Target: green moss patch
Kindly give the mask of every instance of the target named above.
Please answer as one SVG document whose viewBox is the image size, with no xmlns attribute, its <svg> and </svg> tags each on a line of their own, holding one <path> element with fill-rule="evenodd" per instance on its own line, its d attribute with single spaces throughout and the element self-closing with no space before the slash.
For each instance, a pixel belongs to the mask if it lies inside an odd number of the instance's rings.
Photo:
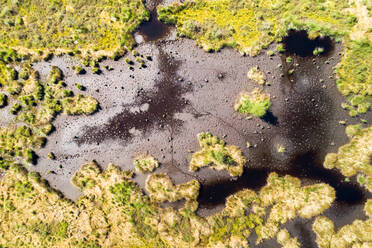
<svg viewBox="0 0 372 248">
<path fill-rule="evenodd" d="M 38 0 L 10 1 L 2 1 L 0 16 L 2 21 L 0 28 L 0 47 L 16 49 L 21 54 L 30 54 L 35 57 L 47 57 L 51 54 L 59 54 L 61 53 L 77 55 L 83 57 L 93 57 L 97 58 L 103 56 L 115 57 L 124 51 L 124 47 L 131 48 L 134 42 L 132 38 L 131 34 L 138 26 L 142 22 L 149 19 L 149 14 L 141 0 L 117 0 L 111 1 L 107 0 L 89 1 L 60 1 Z"/>
<path fill-rule="evenodd" d="M 275 41 L 279 41 L 286 33 L 291 28 L 308 30 L 312 38 L 320 34 L 341 37 L 351 29 L 355 22 L 349 21 L 352 17 L 345 9 L 349 7 L 347 3 L 335 0 L 326 2 L 320 1 L 316 2 L 308 0 L 304 1 L 293 0 L 287 1 L 269 1 L 257 0 L 253 1 L 243 0 L 239 1 L 233 0 L 190 0 L 181 4 L 177 3 L 164 7 L 158 8 L 159 19 L 167 23 L 176 25 L 178 35 L 188 37 L 196 40 L 198 44 L 206 50 L 218 50 L 223 47 L 227 46 L 235 48 L 244 54 L 255 55 L 264 47 Z"/>
<path fill-rule="evenodd" d="M 85 114 L 92 114 L 98 109 L 98 102 L 93 98 L 89 96 L 80 95 L 74 95 L 72 91 L 68 90 L 63 80 L 63 73 L 58 67 L 52 66 L 48 78 L 46 82 L 40 80 L 38 72 L 33 69 L 30 65 L 26 63 L 20 65 L 21 69 L 17 70 L 13 67 L 0 62 L 0 75 L 1 89 L 8 92 L 12 105 L 9 110 L 11 114 L 15 115 L 14 120 L 21 127 L 17 127 L 13 124 L 8 127 L 0 128 L 2 139 L 0 145 L 0 156 L 8 160 L 12 160 L 18 157 L 22 158 L 29 163 L 36 163 L 37 156 L 34 151 L 40 148 L 46 141 L 45 136 L 49 134 L 53 129 L 52 123 L 54 119 L 59 113 L 63 112 L 70 115 Z"/>
<path fill-rule="evenodd" d="M 346 44 L 345 54 L 342 59 L 336 70 L 338 78 L 337 82 L 337 86 L 342 95 L 347 96 L 347 103 L 343 104 L 343 107 L 348 110 L 351 116 L 357 116 L 355 115 L 366 113 L 371 106 L 372 102 L 372 59 L 366 59 L 372 57 L 372 42 L 366 40 L 361 41 L 351 41 Z"/>
<path fill-rule="evenodd" d="M 266 84 L 267 78 L 265 74 L 261 71 L 259 69 L 257 65 L 256 67 L 252 67 L 247 73 L 247 78 L 260 85 L 264 85 Z"/>
<path fill-rule="evenodd" d="M 1 219 L 0 232 L 4 235 L 0 236 L 0 245 L 11 248 L 20 247 L 126 247 L 158 247 L 163 248 L 176 247 L 248 247 L 247 238 L 255 231 L 259 241 L 271 237 L 276 237 L 279 243 L 288 245 L 296 244 L 296 239 L 291 237 L 281 226 L 289 220 L 297 217 L 310 218 L 319 214 L 326 209 L 335 198 L 332 188 L 324 184 L 316 184 L 301 187 L 299 179 L 289 176 L 281 177 L 274 173 L 270 174 L 266 185 L 257 193 L 248 189 L 237 192 L 226 199 L 226 207 L 221 211 L 206 218 L 198 216 L 192 208 L 187 207 L 176 210 L 170 207 L 162 207 L 157 203 L 165 201 L 173 201 L 182 197 L 195 202 L 200 185 L 195 180 L 175 186 L 166 175 L 154 174 L 149 177 L 146 188 L 150 190 L 150 198 L 142 193 L 141 189 L 131 179 L 133 173 L 129 171 L 122 171 L 111 163 L 104 172 L 94 161 L 82 166 L 72 178 L 72 183 L 82 191 L 82 196 L 75 202 L 68 201 L 58 192 L 50 188 L 38 174 L 26 171 L 22 166 L 11 164 L 0 185 L 0 213 Z"/>
<path fill-rule="evenodd" d="M 343 226 L 339 230 L 335 231 L 335 227 L 333 222 L 329 219 L 323 216 L 316 218 L 316 219 L 313 225 L 313 229 L 316 234 L 316 239 L 317 243 L 320 248 L 329 248 L 327 247 L 335 248 L 362 247 L 366 247 L 370 246 L 371 239 L 372 223 L 372 219 L 370 218 L 364 221 L 360 220 L 355 220 L 352 224 Z M 370 200 L 366 205 L 370 204 Z"/>
<path fill-rule="evenodd" d="M 188 182 L 183 184 L 178 185 L 174 185 L 170 178 L 165 174 L 153 174 L 149 175 L 146 181 L 146 190 L 149 194 L 151 200 L 155 202 L 163 202 L 167 201 L 171 202 L 175 202 L 182 199 L 186 199 L 186 203 L 185 207 L 194 211 L 197 209 L 198 204 L 196 201 L 199 193 L 200 185 L 198 181 L 194 180 Z"/>
<path fill-rule="evenodd" d="M 358 125 L 351 126 L 346 126 L 346 133 L 350 139 L 349 143 L 342 146 L 338 149 L 338 153 L 330 153 L 325 157 L 324 167 L 330 169 L 335 168 L 339 169 L 344 176 L 349 177 L 353 176 L 359 173 L 358 178 L 358 182 L 372 192 L 372 166 L 371 162 L 372 150 L 372 127 L 370 127 L 363 129 Z"/>
<path fill-rule="evenodd" d="M 243 171 L 243 167 L 246 161 L 241 151 L 238 147 L 230 145 L 226 145 L 224 141 L 213 135 L 207 132 L 198 134 L 198 138 L 200 146 L 202 150 L 194 153 L 192 156 L 189 167 L 190 171 L 195 171 L 202 167 L 209 166 L 214 169 L 219 170 L 227 170 L 231 176 L 238 176 L 242 175 Z"/>
<path fill-rule="evenodd" d="M 152 172 L 159 166 L 159 163 L 153 156 L 149 155 L 139 155 L 141 156 L 137 156 L 134 160 L 134 163 L 136 171 L 141 173 Z"/>
<path fill-rule="evenodd" d="M 270 95 L 264 93 L 256 87 L 252 92 L 248 93 L 241 93 L 236 104 L 234 106 L 235 111 L 236 111 L 243 114 L 251 114 L 258 117 L 263 117 L 271 106 Z"/>
</svg>

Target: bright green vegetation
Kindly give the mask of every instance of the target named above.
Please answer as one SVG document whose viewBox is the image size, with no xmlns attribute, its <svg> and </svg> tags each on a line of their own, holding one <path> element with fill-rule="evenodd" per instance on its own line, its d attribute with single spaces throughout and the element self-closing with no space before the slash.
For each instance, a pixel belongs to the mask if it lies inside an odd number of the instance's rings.
<svg viewBox="0 0 372 248">
<path fill-rule="evenodd" d="M 328 208 L 335 198 L 333 189 L 325 184 L 318 184 L 301 187 L 299 179 L 289 176 L 281 177 L 272 172 L 267 180 L 267 184 L 258 192 L 243 190 L 226 198 L 226 207 L 220 212 L 206 218 L 198 216 L 192 208 L 185 207 L 178 210 L 160 207 L 158 202 L 167 201 L 178 198 L 196 199 L 199 185 L 196 180 L 175 186 L 166 175 L 150 175 L 146 188 L 161 184 L 160 188 L 167 191 L 150 193 L 150 198 L 142 193 L 141 189 L 131 180 L 133 173 L 129 171 L 122 171 L 111 163 L 105 171 L 101 171 L 96 163 L 92 162 L 83 166 L 72 178 L 72 183 L 84 193 L 76 203 L 66 200 L 61 194 L 50 188 L 36 173 L 28 172 L 21 166 L 9 163 L 9 168 L 0 185 L 0 217 L 2 221 L 0 227 L 0 245 L 4 247 L 33 247 L 37 248 L 50 247 L 134 247 L 138 248 L 157 247 L 163 248 L 216 247 L 248 247 L 247 237 L 256 232 L 259 241 L 272 237 L 285 247 L 299 247 L 297 239 L 291 238 L 288 232 L 281 226 L 294 217 L 311 218 L 318 215 Z"/>
<path fill-rule="evenodd" d="M 191 210 L 196 211 L 198 205 L 197 198 L 199 193 L 200 185 L 198 181 L 194 180 L 188 182 L 183 184 L 178 185 L 174 185 L 170 178 L 165 174 L 153 174 L 149 175 L 146 181 L 146 186 L 145 188 L 149 195 L 151 201 L 160 203 L 166 201 L 171 202 L 175 202 L 182 199 L 186 199 L 185 208 Z"/>
<path fill-rule="evenodd" d="M 86 1 L 78 0 L 55 1 L 45 0 L 24 0 L 18 1 L 4 0 L 1 4 L 0 18 L 2 22 L 0 26 L 0 47 L 17 50 L 19 54 L 26 55 L 30 55 L 36 58 L 46 58 L 53 54 L 65 54 L 76 55 L 85 58 L 90 58 L 97 59 L 103 56 L 115 58 L 124 53 L 125 47 L 131 48 L 134 42 L 131 35 L 141 22 L 149 19 L 149 14 L 141 0 L 100 0 L 94 1 L 90 0 Z"/>
<path fill-rule="evenodd" d="M 34 151 L 45 145 L 46 137 L 53 129 L 52 122 L 57 115 L 62 112 L 72 115 L 81 114 L 91 114 L 97 110 L 98 104 L 96 100 L 88 96 L 78 95 L 74 95 L 72 91 L 67 89 L 63 79 L 63 73 L 58 67 L 52 66 L 46 83 L 40 80 L 38 72 L 33 69 L 28 63 L 22 64 L 18 70 L 10 64 L 6 65 L 0 61 L 0 88 L 9 94 L 9 98 L 12 105 L 9 110 L 14 116 L 13 122 L 7 127 L 0 128 L 1 137 L 0 144 L 0 158 L 7 160 L 13 160 L 18 157 L 23 159 L 29 163 L 36 163 L 37 156 Z"/>
<path fill-rule="evenodd" d="M 345 54 L 336 70 L 338 78 L 337 82 L 337 86 L 342 95 L 347 96 L 347 103 L 344 103 L 342 107 L 348 110 L 351 116 L 355 116 L 359 114 L 366 113 L 371 106 L 372 102 L 372 60 L 367 58 L 372 58 L 372 42 L 367 40 L 361 41 L 352 41 L 346 44 Z"/>
<path fill-rule="evenodd" d="M 371 247 L 372 237 L 371 238 L 372 228 L 372 200 L 368 200 L 365 205 L 365 209 L 366 215 L 370 217 L 366 221 L 359 220 L 355 220 L 351 225 L 346 225 L 341 228 L 336 232 L 333 222 L 329 219 L 323 216 L 317 217 L 313 225 L 313 229 L 315 232 L 317 237 L 316 239 L 317 243 L 320 248 L 338 248 L 361 247 Z"/>
<path fill-rule="evenodd" d="M 265 74 L 261 71 L 259 70 L 258 66 L 254 66 L 256 67 L 252 67 L 247 73 L 247 78 L 260 85 L 265 85 L 267 79 Z"/>
<path fill-rule="evenodd" d="M 324 166 L 329 169 L 335 168 L 339 169 L 344 176 L 349 177 L 353 176 L 359 173 L 357 179 L 359 183 L 367 188 L 372 193 L 372 166 L 371 162 L 372 150 L 372 127 L 368 127 L 363 129 L 358 125 L 351 125 L 346 127 L 346 135 L 350 138 L 350 142 L 346 145 L 342 146 L 338 149 L 338 153 L 331 153 L 327 155 L 325 159 Z"/>
<path fill-rule="evenodd" d="M 263 117 L 271 106 L 270 95 L 263 93 L 260 89 L 256 88 L 252 91 L 253 92 L 247 93 L 245 92 L 240 94 L 240 98 L 239 96 L 237 103 L 234 106 L 235 111 L 236 111 L 243 114 L 251 114 L 258 117 Z"/>
<path fill-rule="evenodd" d="M 181 4 L 177 3 L 164 7 L 158 8 L 159 19 L 167 23 L 176 25 L 178 35 L 188 37 L 196 40 L 196 43 L 208 51 L 213 50 L 218 50 L 223 47 L 227 46 L 235 48 L 244 54 L 255 55 L 263 48 L 275 41 L 280 41 L 290 28 L 308 30 L 311 37 L 315 37 L 320 34 L 329 35 L 336 37 L 343 37 L 355 24 L 355 18 L 345 10 L 350 6 L 346 1 L 333 0 L 329 1 L 319 1 L 315 2 L 310 0 L 301 1 L 297 0 L 290 0 L 286 1 L 282 0 L 256 0 L 252 1 L 244 0 L 189 0 Z"/>
<path fill-rule="evenodd" d="M 136 171 L 141 173 L 152 172 L 157 168 L 159 167 L 159 163 L 153 156 L 149 155 L 140 155 L 134 159 L 134 163 Z"/>
<path fill-rule="evenodd" d="M 281 145 L 280 145 L 277 150 L 279 153 L 285 153 L 286 151 L 285 147 Z"/>
<path fill-rule="evenodd" d="M 313 50 L 313 55 L 315 55 L 315 56 L 323 53 L 324 52 L 324 48 L 320 47 L 318 47 Z"/>
<path fill-rule="evenodd" d="M 202 151 L 195 152 L 192 156 L 189 166 L 190 171 L 195 171 L 202 167 L 209 166 L 213 169 L 218 170 L 227 170 L 231 176 L 238 176 L 242 175 L 243 171 L 243 167 L 246 161 L 240 149 L 236 146 L 228 145 L 222 140 L 208 132 L 204 133 L 205 132 L 198 134 L 198 140 Z"/>
</svg>

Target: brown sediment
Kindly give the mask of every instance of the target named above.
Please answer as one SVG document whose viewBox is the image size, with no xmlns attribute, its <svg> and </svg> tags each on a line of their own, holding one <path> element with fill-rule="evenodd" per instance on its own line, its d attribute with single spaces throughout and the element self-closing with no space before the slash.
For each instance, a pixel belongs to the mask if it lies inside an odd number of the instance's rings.
<svg viewBox="0 0 372 248">
<path fill-rule="evenodd" d="M 181 96 L 192 88 L 185 87 L 180 84 L 177 72 L 180 62 L 173 59 L 171 56 L 160 49 L 158 58 L 160 79 L 155 82 L 154 88 L 148 91 L 138 91 L 136 99 L 134 103 L 123 106 L 123 111 L 112 118 L 101 127 L 88 127 L 82 136 L 80 136 L 75 142 L 80 145 L 86 143 L 100 143 L 108 139 L 119 139 L 127 141 L 132 138 L 131 129 L 139 130 L 144 132 L 148 131 L 152 128 L 162 129 L 167 125 L 176 126 L 181 124 L 181 121 L 174 118 L 174 114 L 181 112 L 183 108 L 187 105 L 187 101 Z M 145 111 L 131 112 L 129 108 L 143 105 L 148 103 L 148 109 Z"/>
</svg>

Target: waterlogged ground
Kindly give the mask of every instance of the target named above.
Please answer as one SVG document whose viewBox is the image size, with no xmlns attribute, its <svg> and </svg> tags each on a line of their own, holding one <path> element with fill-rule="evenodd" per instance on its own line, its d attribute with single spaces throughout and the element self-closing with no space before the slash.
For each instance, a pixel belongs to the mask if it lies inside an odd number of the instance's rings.
<svg viewBox="0 0 372 248">
<path fill-rule="evenodd" d="M 51 82 L 48 76 L 51 66 L 57 66 L 64 74 L 65 88 L 97 100 L 99 106 L 93 114 L 80 116 L 58 115 L 53 122 L 55 129 L 40 150 L 35 150 L 37 157 L 35 164 L 26 166 L 30 171 L 36 171 L 54 187 L 79 204 L 63 200 L 56 194 L 47 190 L 33 175 L 27 176 L 13 165 L 3 180 L 0 212 L 3 219 L 10 220 L 1 224 L 1 230 L 8 233 L 0 241 L 7 247 L 24 247 L 32 242 L 36 247 L 49 247 L 53 245 L 64 247 L 120 247 L 124 242 L 130 247 L 304 247 L 350 247 L 351 243 L 368 247 L 371 243 L 371 205 L 370 180 L 371 132 L 369 126 L 372 121 L 371 112 L 363 113 L 369 99 L 370 67 L 364 57 L 369 45 L 359 45 L 353 50 L 347 51 L 354 41 L 345 44 L 328 37 L 309 40 L 306 32 L 291 31 L 283 40 L 283 52 L 274 43 L 255 57 L 243 57 L 235 50 L 226 47 L 218 52 L 208 53 L 196 47 L 193 40 L 177 38 L 175 29 L 158 21 L 155 7 L 159 2 L 147 3 L 150 14 L 150 22 L 143 25 L 133 36 L 138 44 L 134 51 L 115 61 L 110 59 L 99 63 L 101 73 L 97 75 L 96 64 L 91 68 L 82 66 L 87 73 L 76 75 L 76 66 L 81 64 L 81 59 L 64 56 L 32 64 L 33 68 L 40 73 L 40 82 Z M 247 113 L 238 113 L 233 109 L 242 92 L 252 92 L 256 87 L 270 97 L 269 109 L 261 118 Z M 340 69 L 343 81 L 337 85 L 333 67 L 350 59 L 354 62 L 361 77 L 351 88 L 352 94 L 339 86 L 348 84 L 356 70 L 348 63 Z M 217 146 L 199 143 L 198 136 L 203 131 L 220 138 Z M 134 175 L 127 171 L 122 172 L 108 164 L 113 163 L 123 170 L 134 170 L 142 157 L 151 161 L 141 163 L 156 171 L 137 170 Z M 0 111 L 2 115 L 1 125 L 5 128 L 13 117 L 8 112 L 14 101 L 12 97 L 9 105 Z M 243 173 L 231 173 L 231 166 L 240 165 L 240 150 L 246 161 Z M 266 111 L 267 103 L 263 110 L 253 104 L 254 114 Z M 17 219 L 17 229 L 7 224 Z M 341 93 L 350 96 L 347 104 Z M 78 170 L 93 159 L 99 164 L 89 164 Z M 140 189 L 129 181 L 132 177 Z M 37 106 L 45 104 L 43 99 Z M 114 202 L 106 205 L 108 199 Z"/>
</svg>

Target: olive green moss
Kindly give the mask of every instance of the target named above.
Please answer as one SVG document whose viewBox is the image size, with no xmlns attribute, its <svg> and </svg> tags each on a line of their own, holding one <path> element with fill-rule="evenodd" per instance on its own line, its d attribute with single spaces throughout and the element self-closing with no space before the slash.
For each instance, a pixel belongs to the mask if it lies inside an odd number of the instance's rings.
<svg viewBox="0 0 372 248">
<path fill-rule="evenodd" d="M 256 67 L 252 67 L 247 73 L 247 78 L 260 85 L 265 85 L 267 82 L 267 78 L 265 74 L 260 70 L 259 70 L 258 66 L 254 66 Z"/>
<path fill-rule="evenodd" d="M 199 184 L 195 181 L 174 185 L 167 176 L 151 175 L 150 182 L 153 191 L 148 198 L 131 178 L 133 173 L 129 171 L 122 171 L 111 163 L 104 172 L 94 161 L 82 166 L 72 178 L 72 183 L 82 191 L 82 196 L 75 202 L 67 200 L 58 192 L 50 188 L 38 174 L 26 171 L 22 166 L 11 163 L 0 185 L 0 216 L 2 221 L 0 227 L 0 246 L 5 247 L 35 247 L 39 248 L 48 247 L 147 247 L 173 248 L 208 247 L 248 247 L 247 239 L 255 231 L 259 242 L 270 237 L 276 238 L 280 244 L 292 247 L 298 242 L 281 226 L 297 216 L 308 219 L 320 214 L 329 207 L 335 197 L 333 189 L 325 184 L 301 186 L 299 179 L 289 176 L 281 177 L 274 173 L 270 174 L 267 180 L 267 185 L 257 192 L 248 189 L 237 192 L 226 199 L 226 206 L 222 211 L 205 218 L 197 215 L 194 209 L 187 207 L 177 210 L 170 207 L 162 207 L 152 198 L 153 193 L 166 196 L 159 201 L 177 199 L 169 196 L 174 193 L 180 197 L 195 200 L 198 194 Z M 159 182 L 163 186 L 159 187 L 165 191 L 154 189 Z"/>
<path fill-rule="evenodd" d="M 200 151 L 193 153 L 189 166 L 190 171 L 195 171 L 202 167 L 209 166 L 213 169 L 218 170 L 227 170 L 231 176 L 238 176 L 242 175 L 243 171 L 243 167 L 246 161 L 241 151 L 238 147 L 230 145 L 226 145 L 224 141 L 215 136 L 208 132 L 204 133 L 205 132 L 198 134 L 198 140 L 202 151 Z"/>
<path fill-rule="evenodd" d="M 46 141 L 45 137 L 38 135 L 30 128 L 23 125 L 19 127 L 10 126 L 6 128 L 0 128 L 0 156 L 2 159 L 11 160 L 18 158 L 22 158 L 28 163 L 36 163 L 36 156 L 33 149 L 39 149 L 44 146 Z"/>
<path fill-rule="evenodd" d="M 159 167 L 159 163 L 153 156 L 149 155 L 139 155 L 141 156 L 137 156 L 134 160 L 134 165 L 137 172 L 143 173 L 152 172 L 158 167 Z"/>
<path fill-rule="evenodd" d="M 198 44 L 206 50 L 218 50 L 223 47 L 227 46 L 235 48 L 244 54 L 255 55 L 263 48 L 275 41 L 280 41 L 282 37 L 286 34 L 288 29 L 303 29 L 308 31 L 311 37 L 315 37 L 320 34 L 325 35 L 330 35 L 334 37 L 344 37 L 355 24 L 355 17 L 350 14 L 345 10 L 350 6 L 346 1 L 335 0 L 329 1 L 287 0 L 272 1 L 258 0 L 251 1 L 245 0 L 190 0 L 183 3 L 175 3 L 165 7 L 158 7 L 159 19 L 167 23 L 176 25 L 178 35 L 195 39 Z"/>
<path fill-rule="evenodd" d="M 351 125 L 346 127 L 346 135 L 350 138 L 350 142 L 342 146 L 338 149 L 338 153 L 329 153 L 326 157 L 324 163 L 324 167 L 330 169 L 335 168 L 339 169 L 344 176 L 349 177 L 357 175 L 359 173 L 357 181 L 371 192 L 372 192 L 372 166 L 371 162 L 372 150 L 372 127 L 368 127 L 363 129 L 358 125 Z"/>
<path fill-rule="evenodd" d="M 103 56 L 115 58 L 123 54 L 125 47 L 131 48 L 134 42 L 131 34 L 139 25 L 142 22 L 149 19 L 149 13 L 141 0 L 123 0 L 73 1 L 26 0 L 18 1 L 7 0 L 2 2 L 0 12 L 1 25 L 0 26 L 0 47 L 9 48 L 17 50 L 19 54 L 26 54 L 35 57 L 49 58 L 51 54 L 63 54 L 75 55 L 85 58 L 99 58 Z"/>
<path fill-rule="evenodd" d="M 171 202 L 175 202 L 185 198 L 186 201 L 185 208 L 193 211 L 197 210 L 198 204 L 196 200 L 198 196 L 199 192 L 200 186 L 199 182 L 195 180 L 190 181 L 186 183 L 178 185 L 174 185 L 170 178 L 165 174 L 153 174 L 148 176 L 145 188 L 149 195 L 151 201 L 160 203 L 166 201 Z"/>
<path fill-rule="evenodd" d="M 320 248 L 338 248 L 361 247 L 370 247 L 371 245 L 372 222 L 372 218 L 363 221 L 361 220 L 355 220 L 352 224 L 346 225 L 335 231 L 335 227 L 333 222 L 329 219 L 323 216 L 321 216 L 316 218 L 313 225 L 313 229 L 316 234 L 316 239 L 317 243 Z M 366 214 L 371 217 L 370 213 L 365 207 Z M 371 199 L 366 204 L 366 208 L 371 204 Z"/>
<path fill-rule="evenodd" d="M 6 106 L 7 106 L 8 102 L 7 101 L 7 95 L 3 93 L 0 93 L 0 108 L 2 108 Z"/>
<path fill-rule="evenodd" d="M 254 89 L 254 90 L 248 93 L 244 92 L 240 94 L 240 96 L 237 101 L 237 102 L 234 106 L 235 111 L 236 111 L 243 114 L 250 114 L 259 117 L 263 117 L 267 112 L 271 105 L 270 96 L 257 88 Z"/>
<path fill-rule="evenodd" d="M 368 109 L 370 109 L 372 102 L 372 60 L 367 58 L 372 58 L 372 42 L 366 39 L 361 41 L 351 41 L 346 44 L 345 53 L 339 65 L 337 66 L 336 71 L 338 77 L 337 82 L 337 86 L 342 95 L 347 96 L 347 103 L 342 104 L 342 107 L 348 110 L 351 116 L 357 116 L 355 115 L 366 113 Z"/>
<path fill-rule="evenodd" d="M 14 121 L 19 127 L 13 124 L 9 124 L 9 126 L 0 128 L 1 137 L 0 144 L 0 157 L 9 160 L 18 158 L 22 158 L 29 163 L 36 163 L 37 159 L 35 151 L 41 147 L 46 141 L 45 136 L 49 134 L 53 131 L 53 127 L 52 123 L 54 119 L 59 113 L 63 112 L 70 115 L 85 114 L 92 114 L 97 110 L 98 104 L 96 100 L 89 96 L 80 95 L 75 95 L 72 91 L 67 89 L 66 85 L 63 81 L 63 73 L 58 67 L 52 66 L 47 81 L 41 81 L 38 72 L 33 69 L 30 64 L 25 63 L 20 65 L 19 71 L 9 64 L 0 63 L 0 76 L 1 90 L 9 93 L 8 100 L 12 102 L 9 112 L 15 116 Z"/>
</svg>

